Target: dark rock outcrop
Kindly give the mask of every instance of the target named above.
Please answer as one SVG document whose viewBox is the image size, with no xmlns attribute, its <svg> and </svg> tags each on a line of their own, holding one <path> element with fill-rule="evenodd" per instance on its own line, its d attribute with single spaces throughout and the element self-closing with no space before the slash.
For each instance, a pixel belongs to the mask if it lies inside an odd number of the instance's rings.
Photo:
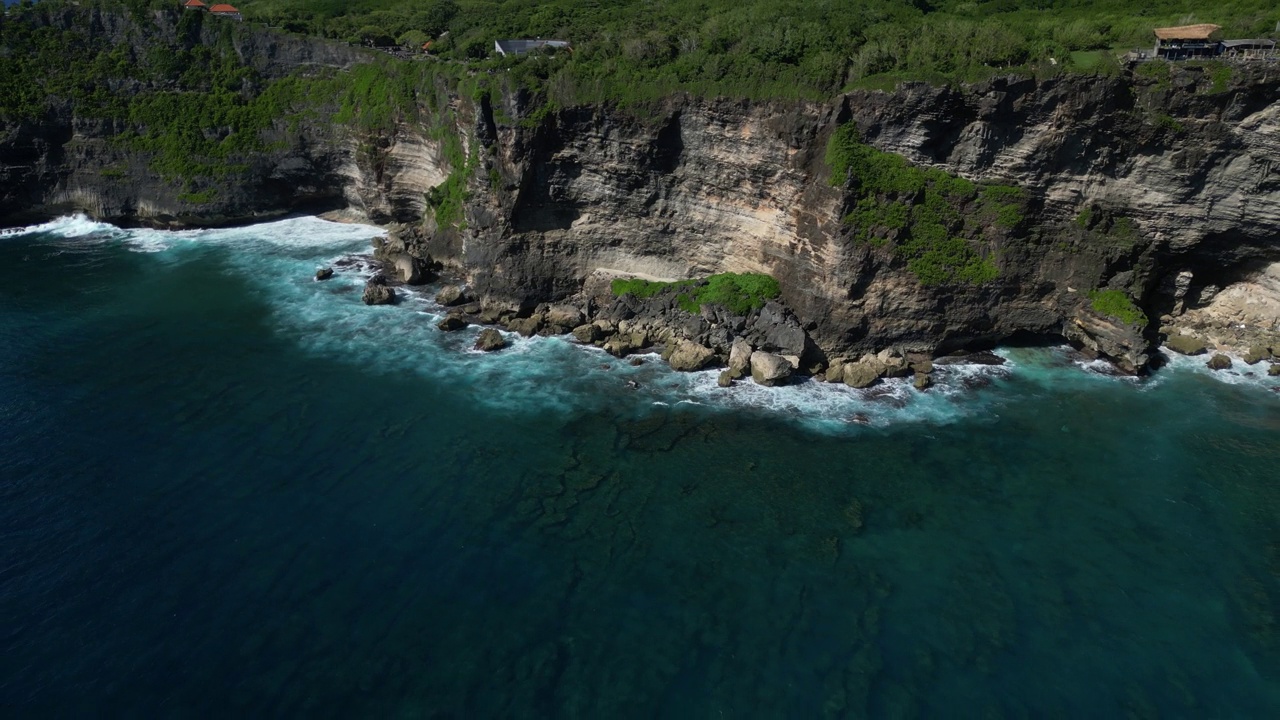
<svg viewBox="0 0 1280 720">
<path fill-rule="evenodd" d="M 323 281 L 332 278 L 334 274 L 334 269 L 326 267 L 317 270 L 315 274 L 315 279 L 318 281 Z"/>
<path fill-rule="evenodd" d="M 497 329 L 489 328 L 485 328 L 480 332 L 475 343 L 474 349 L 486 352 L 491 352 L 503 349 L 507 346 L 506 340 Z"/>
<path fill-rule="evenodd" d="M 396 291 L 387 284 L 387 278 L 379 273 L 368 280 L 362 294 L 362 301 L 367 305 L 384 305 L 393 304 L 396 300 Z"/>
<path fill-rule="evenodd" d="M 1231 359 L 1226 355 L 1218 353 L 1212 356 L 1206 364 L 1211 370 L 1223 370 L 1230 369 L 1233 364 Z"/>
<path fill-rule="evenodd" d="M 474 297 L 465 289 L 457 285 L 446 285 L 435 295 L 435 302 L 443 306 L 448 307 L 463 305 L 474 301 Z"/>
<path fill-rule="evenodd" d="M 467 327 L 468 323 L 464 317 L 454 313 L 451 313 L 437 323 L 436 327 L 441 331 L 450 332 L 460 330 Z"/>
</svg>

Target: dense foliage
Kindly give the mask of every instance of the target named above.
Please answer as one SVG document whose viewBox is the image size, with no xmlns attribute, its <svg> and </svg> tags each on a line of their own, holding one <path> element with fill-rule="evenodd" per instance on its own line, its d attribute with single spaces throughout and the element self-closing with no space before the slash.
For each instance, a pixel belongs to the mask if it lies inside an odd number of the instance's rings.
<svg viewBox="0 0 1280 720">
<path fill-rule="evenodd" d="M 396 122 L 419 119 L 420 108 L 438 124 L 448 119 L 429 112 L 435 104 L 435 77 L 443 68 L 435 64 L 398 62 L 381 54 L 345 73 L 322 68 L 281 77 L 264 77 L 237 53 L 236 44 L 247 33 L 266 31 L 194 12 L 183 12 L 171 3 L 99 0 L 98 4 L 127 11 L 135 23 L 117 32 L 117 36 L 91 31 L 87 20 L 73 30 L 61 30 L 44 15 L 60 12 L 59 3 L 45 1 L 0 24 L 0 121 L 39 122 L 53 110 L 70 106 L 78 120 L 112 125 L 114 143 L 147 159 L 152 169 L 166 178 L 186 181 L 186 202 L 206 202 L 213 197 L 199 179 L 242 172 L 254 156 L 291 141 L 300 122 L 323 128 L 334 122 L 369 130 L 389 130 Z M 452 159 L 461 160 L 461 145 L 453 133 L 441 133 Z M 94 3 L 84 0 L 74 12 L 87 12 Z"/>
<path fill-rule="evenodd" d="M 939 170 L 918 168 L 899 155 L 883 152 L 862 142 L 856 127 L 850 123 L 835 130 L 827 146 L 826 161 L 831 171 L 831 185 L 847 186 L 855 205 L 843 220 L 852 230 L 854 241 L 878 247 L 889 246 L 924 285 L 981 284 L 997 278 L 998 269 L 992 259 L 984 256 L 969 238 L 980 239 L 987 230 L 1011 230 L 1022 222 L 1025 197 L 1020 188 L 1000 185 L 980 185 Z"/>
<path fill-rule="evenodd" d="M 780 294 L 780 287 L 777 281 L 769 275 L 749 273 L 743 274 L 723 273 L 710 276 L 702 280 L 684 280 L 672 282 L 652 281 L 637 278 L 627 279 L 615 279 L 611 284 L 612 293 L 619 296 L 629 294 L 642 299 L 653 297 L 673 289 L 677 291 L 676 302 L 681 309 L 691 313 L 697 313 L 702 305 L 719 305 L 738 315 L 745 315 L 764 306 L 767 300 L 777 298 Z"/>
<path fill-rule="evenodd" d="M 574 50 L 537 70 L 562 102 L 603 98 L 638 100 L 681 89 L 707 94 L 824 97 L 853 83 L 876 85 L 902 78 L 975 79 L 1018 67 L 1048 72 L 1072 69 L 1096 71 L 1117 70 L 1111 50 L 1150 46 L 1153 26 L 1214 21 L 1229 35 L 1255 37 L 1271 33 L 1280 17 L 1280 6 L 1261 0 L 1230 0 L 1212 4 L 1197 0 L 1152 0 L 1138 5 L 1111 0 L 425 0 L 253 0 L 242 7 L 248 17 L 288 29 L 373 45 L 401 45 L 418 49 L 430 39 L 432 54 L 455 61 L 474 61 L 490 57 L 495 39 L 529 37 L 560 38 L 572 41 Z"/>
<path fill-rule="evenodd" d="M 1148 319 L 1144 312 L 1136 306 L 1127 294 L 1120 290 L 1108 289 L 1090 291 L 1089 296 L 1091 306 L 1095 311 L 1128 324 L 1146 326 Z"/>
</svg>

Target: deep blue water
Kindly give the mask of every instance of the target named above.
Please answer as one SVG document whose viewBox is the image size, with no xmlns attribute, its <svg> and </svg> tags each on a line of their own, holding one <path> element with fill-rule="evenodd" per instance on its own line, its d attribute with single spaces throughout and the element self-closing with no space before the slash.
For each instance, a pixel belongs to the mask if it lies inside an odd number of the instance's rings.
<svg viewBox="0 0 1280 720">
<path fill-rule="evenodd" d="M 373 229 L 303 220 L 206 233 L 125 232 L 75 219 L 0 237 L 0 705 L 19 716 L 602 717 L 1276 717 L 1280 710 L 1280 398 L 1268 378 L 1213 374 L 1186 360 L 1143 382 L 1102 377 L 1061 349 L 1007 350 L 1007 367 L 940 370 L 941 387 L 922 396 L 897 382 L 873 393 L 814 384 L 780 390 L 715 388 L 715 374 L 674 375 L 652 360 L 638 369 L 556 338 L 525 341 L 492 356 L 466 351 L 477 329 L 447 336 L 434 330 L 432 303 L 416 297 L 388 309 L 361 306 L 356 269 L 316 284 L 313 268 L 367 248 Z"/>
</svg>

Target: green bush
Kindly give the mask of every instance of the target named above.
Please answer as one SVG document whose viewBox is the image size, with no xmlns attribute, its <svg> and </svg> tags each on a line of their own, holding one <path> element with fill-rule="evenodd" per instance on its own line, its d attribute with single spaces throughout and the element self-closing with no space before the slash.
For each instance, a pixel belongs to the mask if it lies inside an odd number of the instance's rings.
<svg viewBox="0 0 1280 720">
<path fill-rule="evenodd" d="M 777 298 L 780 294 L 780 287 L 776 280 L 768 275 L 748 273 L 744 274 L 722 273 L 699 280 L 684 280 L 672 282 L 650 281 L 636 278 L 614 279 L 611 283 L 610 290 L 615 296 L 630 295 L 643 299 L 654 297 L 668 291 L 678 291 L 676 302 L 681 309 L 691 313 L 697 313 L 702 305 L 717 304 L 738 315 L 745 315 L 763 306 L 767 300 Z"/>
<path fill-rule="evenodd" d="M 1102 314 L 1130 325 L 1147 325 L 1148 319 L 1143 311 L 1135 305 L 1128 295 L 1120 290 L 1110 289 L 1106 290 L 1093 290 L 1089 294 L 1092 309 Z"/>
</svg>

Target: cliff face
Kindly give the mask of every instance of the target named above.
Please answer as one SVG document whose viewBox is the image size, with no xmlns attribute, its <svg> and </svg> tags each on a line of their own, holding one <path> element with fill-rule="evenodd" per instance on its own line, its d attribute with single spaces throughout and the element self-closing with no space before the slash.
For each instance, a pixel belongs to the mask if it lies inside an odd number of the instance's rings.
<svg viewBox="0 0 1280 720">
<path fill-rule="evenodd" d="M 1066 335 L 1110 354 L 1132 348 L 1131 365 L 1141 366 L 1146 343 L 1134 329 L 1117 341 L 1114 325 L 1087 309 L 1087 291 L 1108 286 L 1132 294 L 1153 319 L 1174 306 L 1173 277 L 1190 270 L 1197 286 L 1238 280 L 1252 261 L 1275 257 L 1280 174 L 1272 165 L 1280 130 L 1275 94 L 1280 74 L 1242 66 L 1232 87 L 1217 89 L 1199 68 L 1177 68 L 1169 80 L 1078 78 L 994 82 L 964 89 L 907 86 L 894 93 L 867 92 L 850 95 L 833 104 L 752 103 L 673 98 L 641 119 L 610 108 L 576 108 L 553 114 L 534 127 L 492 118 L 522 116 L 514 97 L 505 108 L 476 110 L 477 137 L 488 149 L 480 155 L 501 183 L 473 182 L 470 221 L 461 241 L 429 248 L 465 271 L 482 294 L 526 304 L 572 295 L 594 271 L 617 271 L 670 280 L 720 272 L 764 272 L 780 279 L 786 300 L 821 345 L 834 353 L 893 347 L 938 351 L 994 342 L 1023 333 Z M 979 286 L 925 286 L 890 253 L 853 240 L 841 218 L 851 207 L 847 188 L 833 187 L 822 155 L 833 128 L 851 120 L 873 146 L 970 179 L 1018 185 L 1029 196 L 1026 217 L 1010 232 L 988 228 L 986 253 L 1000 269 L 998 280 Z"/>
<path fill-rule="evenodd" d="M 1261 263 L 1280 260 L 1275 229 L 1280 218 L 1280 104 L 1274 103 L 1280 72 L 1261 65 L 1235 67 L 1230 84 L 1199 67 L 1176 67 L 1165 77 L 999 80 L 960 89 L 906 84 L 893 93 L 861 91 L 827 103 L 725 101 L 674 97 L 644 111 L 601 106 L 534 112 L 520 91 L 475 102 L 446 93 L 433 130 L 403 123 L 393 132 L 370 133 L 313 122 L 274 129 L 273 150 L 248 159 L 248 169 L 210 203 L 194 205 L 110 139 L 123 128 L 75 118 L 71 111 L 41 121 L 0 127 L 0 222 L 11 223 L 77 209 L 117 222 L 216 224 L 299 210 L 349 206 L 375 221 L 402 224 L 380 253 L 430 256 L 462 273 L 486 301 L 527 308 L 579 294 L 591 278 L 620 273 L 671 280 L 723 272 L 764 272 L 780 280 L 785 302 L 828 355 L 883 349 L 944 351 L 993 343 L 1023 334 L 1070 337 L 1138 368 L 1156 328 L 1124 328 L 1088 309 L 1087 292 L 1101 287 L 1123 290 L 1154 318 L 1193 302 L 1201 288 L 1235 283 Z M 857 240 L 842 219 L 856 201 L 850 183 L 833 183 L 823 155 L 833 131 L 853 122 L 867 143 L 916 163 L 977 181 L 1016 185 L 1025 192 L 1024 212 L 1012 228 L 979 227 L 980 250 L 1000 271 L 994 282 L 925 286 L 890 249 Z M 312 65 L 344 68 L 365 58 L 358 51 L 263 32 L 243 37 L 236 53 L 269 78 Z M 461 212 L 437 222 L 440 188 L 455 180 L 465 187 Z M 445 148 L 440 128 L 460 138 L 465 164 Z"/>
<path fill-rule="evenodd" d="M 305 121 L 289 125 L 285 118 L 262 134 L 266 150 L 225 159 L 234 169 L 196 188 L 152 170 L 151 159 L 118 139 L 131 128 L 126 121 L 81 115 L 71 103 L 64 103 L 39 118 L 0 123 L 0 225 L 12 225 L 77 211 L 116 223 L 166 226 L 217 225 L 248 222 L 297 210 L 328 209 L 346 205 L 344 190 L 350 183 L 356 147 L 347 133 L 338 132 L 327 122 Z M 181 9 L 154 10 L 141 17 L 99 8 L 57 8 L 22 14 L 20 21 L 37 28 L 76 32 L 79 43 L 127 48 L 130 58 L 144 57 L 161 42 L 168 48 L 223 47 L 240 66 L 253 69 L 253 83 L 262 84 L 291 74 L 346 70 L 369 57 L 344 45 L 241 25 L 227 33 L 229 21 L 204 16 L 201 23 L 181 24 Z M 162 80 L 142 77 L 112 79 L 109 92 L 127 97 L 145 91 L 166 93 L 178 88 Z M 204 186 L 217 188 L 212 198 L 192 198 Z M 76 62 L 78 48 L 67 48 L 68 62 Z"/>
</svg>

